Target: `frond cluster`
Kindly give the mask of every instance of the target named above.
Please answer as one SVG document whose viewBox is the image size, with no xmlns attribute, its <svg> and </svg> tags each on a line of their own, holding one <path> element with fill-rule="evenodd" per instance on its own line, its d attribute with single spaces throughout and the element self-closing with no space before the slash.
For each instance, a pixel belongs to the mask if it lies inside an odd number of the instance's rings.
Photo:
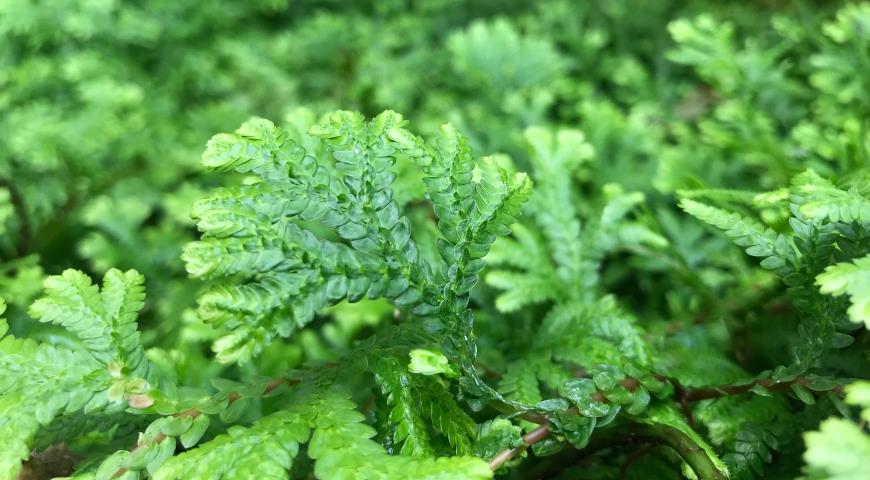
<svg viewBox="0 0 870 480">
<path fill-rule="evenodd" d="M 780 2 L 507 0 L 468 2 L 455 0 L 134 2 L 0 0 L 0 449 L 0 480 L 309 479 L 747 479 L 762 478 L 863 479 L 868 473 L 870 266 L 870 3 Z"/>
<path fill-rule="evenodd" d="M 144 301 L 143 277 L 134 271 L 109 270 L 104 278 L 102 288 L 92 284 L 90 278 L 80 271 L 66 270 L 63 275 L 48 277 L 45 282 L 45 295 L 33 303 L 29 313 L 37 320 L 58 326 L 72 340 L 66 344 L 15 337 L 8 332 L 9 328 L 5 320 L 0 320 L 3 336 L 0 342 L 0 357 L 3 373 L 0 390 L 0 434 L 5 441 L 0 458 L 0 471 L 15 474 L 34 446 L 34 441 L 41 428 L 51 428 L 56 422 L 63 427 L 63 433 L 53 432 L 54 436 L 72 438 L 89 433 L 92 426 L 86 418 L 112 415 L 128 407 L 138 409 L 149 407 L 154 401 L 149 397 L 149 365 L 139 341 L 136 319 Z M 0 310 L 6 311 L 5 303 L 0 303 Z"/>
<path fill-rule="evenodd" d="M 383 298 L 418 315 L 429 315 L 440 311 L 460 315 L 483 264 L 482 258 L 497 235 L 503 235 L 529 193 L 530 183 L 522 174 L 510 177 L 490 157 L 475 162 L 463 138 L 447 125 L 432 147 L 402 128 L 405 123 L 399 115 L 388 111 L 367 122 L 356 113 L 336 112 L 311 130 L 331 159 L 317 159 L 289 138 L 288 134 L 267 120 L 251 120 L 235 133 L 213 137 L 203 157 L 203 165 L 218 171 L 233 171 L 256 176 L 256 181 L 223 190 L 196 204 L 193 213 L 204 240 L 187 245 L 183 257 L 192 276 L 217 280 L 199 299 L 200 317 L 228 331 L 214 345 L 221 361 L 248 360 L 276 336 L 287 337 L 311 321 L 317 311 L 340 301 Z M 407 218 L 400 215 L 390 187 L 395 176 L 391 169 L 398 155 L 412 159 L 424 171 L 427 194 L 439 219 L 441 261 L 433 265 L 420 257 Z M 299 222 L 317 223 L 331 232 L 318 235 Z"/>
</svg>

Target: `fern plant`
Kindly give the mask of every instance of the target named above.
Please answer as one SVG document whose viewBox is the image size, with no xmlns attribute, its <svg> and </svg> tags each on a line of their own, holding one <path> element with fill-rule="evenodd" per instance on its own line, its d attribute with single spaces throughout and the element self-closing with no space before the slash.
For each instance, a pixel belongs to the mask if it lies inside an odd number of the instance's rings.
<svg viewBox="0 0 870 480">
<path fill-rule="evenodd" d="M 68 403 L 51 391 L 19 415 L 33 424 L 19 433 L 32 437 L 39 423 L 51 426 L 58 412 L 94 414 L 101 407 L 112 413 L 123 413 L 123 400 L 132 398 L 130 423 L 137 423 L 135 413 L 158 415 L 130 451 L 121 450 L 78 474 L 84 478 L 138 478 L 145 470 L 156 478 L 210 478 L 215 475 L 286 475 L 299 448 L 314 427 L 307 452 L 320 478 L 391 478 L 392 473 L 412 469 L 425 478 L 488 478 L 492 472 L 484 462 L 469 456 L 475 422 L 462 410 L 443 382 L 425 377 L 414 378 L 408 369 L 409 347 L 424 342 L 447 351 L 473 377 L 474 346 L 467 300 L 492 241 L 511 224 L 530 191 L 530 182 L 523 174 L 509 175 L 491 158 L 474 159 L 463 137 L 447 125 L 432 146 L 410 133 L 399 115 L 388 111 L 368 122 L 357 113 L 336 112 L 312 129 L 310 141 L 320 142 L 311 154 L 286 131 L 263 119 L 250 120 L 235 133 L 218 135 L 209 144 L 202 163 L 216 170 L 250 174 L 244 184 L 219 190 L 194 206 L 203 240 L 187 245 L 183 256 L 190 274 L 212 280 L 199 299 L 199 316 L 225 333 L 213 343 L 220 362 L 246 362 L 276 338 L 287 337 L 310 323 L 317 312 L 340 301 L 385 298 L 416 318 L 390 342 L 378 342 L 327 367 L 352 366 L 361 358 L 378 385 L 388 407 L 389 446 L 413 458 L 392 457 L 369 439 L 375 433 L 341 391 L 355 384 L 354 376 L 326 374 L 255 384 L 199 402 L 166 379 L 150 379 L 133 320 L 142 300 L 141 275 L 109 271 L 101 295 L 83 274 L 73 271 L 46 280 L 48 297 L 33 303 L 31 316 L 56 323 L 78 336 L 86 353 L 105 366 L 70 378 L 91 388 L 80 394 L 62 381 L 56 386 L 76 399 Z M 393 164 L 399 155 L 415 161 L 426 174 L 427 192 L 440 219 L 437 245 L 443 259 L 432 263 L 419 255 L 407 218 L 400 216 L 391 190 Z M 232 423 L 252 400 L 284 384 L 320 385 L 298 408 L 281 409 L 247 427 L 238 426 L 187 453 L 173 457 L 177 440 L 186 448 L 192 448 L 207 430 L 212 415 Z M 23 384 L 10 377 L 3 399 L 16 406 L 40 382 Z M 24 438 L 6 463 L 9 472 L 25 456 L 32 438 Z M 9 353 L 35 350 L 34 344 L 8 337 Z M 455 459 L 433 458 L 437 448 L 466 455 Z M 447 444 L 440 447 L 428 433 L 430 423 Z M 162 390 L 149 387 L 167 381 Z"/>
<path fill-rule="evenodd" d="M 569 0 L 286 2 L 21 2 L 0 4 L 0 293 L 5 317 L 0 328 L 0 479 L 374 478 L 641 479 L 863 478 L 867 469 L 867 329 L 870 324 L 868 212 L 870 10 L 865 2 L 717 2 Z"/>
<path fill-rule="evenodd" d="M 62 276 L 47 277 L 45 284 L 45 296 L 35 301 L 30 308 L 30 315 L 37 320 L 62 327 L 67 336 L 64 341 L 39 342 L 7 335 L 8 325 L 3 321 L 2 357 L 3 365 L 2 411 L 4 447 L 0 463 L 0 470 L 12 478 L 34 445 L 48 445 L 55 441 L 87 434 L 102 423 L 108 427 L 124 421 L 122 413 L 126 408 L 139 409 L 150 407 L 153 401 L 148 395 L 153 379 L 139 339 L 136 317 L 144 299 L 143 278 L 136 271 L 121 272 L 115 269 L 107 272 L 101 290 L 86 275 L 76 270 L 67 270 Z M 129 418 L 126 423 L 136 425 Z M 5 311 L 5 302 L 0 308 Z"/>
</svg>

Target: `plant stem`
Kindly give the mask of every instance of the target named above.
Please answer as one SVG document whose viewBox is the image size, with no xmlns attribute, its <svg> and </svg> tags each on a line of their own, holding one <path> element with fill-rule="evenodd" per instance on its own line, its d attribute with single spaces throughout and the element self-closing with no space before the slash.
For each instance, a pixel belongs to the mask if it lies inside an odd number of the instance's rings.
<svg viewBox="0 0 870 480">
<path fill-rule="evenodd" d="M 540 441 L 550 436 L 551 432 L 548 425 L 543 425 L 523 436 L 523 446 L 516 447 L 504 450 L 495 456 L 489 463 L 490 468 L 494 471 L 498 470 L 501 466 L 522 451 Z"/>
<path fill-rule="evenodd" d="M 725 480 L 725 476 L 719 470 L 704 450 L 687 435 L 681 431 L 673 427 L 661 424 L 652 424 L 630 423 L 623 428 L 609 429 L 602 431 L 596 436 L 595 441 L 582 450 L 586 452 L 592 452 L 616 445 L 644 445 L 648 444 L 669 446 L 693 469 L 699 480 Z M 495 456 L 489 463 L 491 469 L 495 471 L 508 461 L 526 448 L 546 438 L 552 433 L 548 425 L 544 425 L 523 436 L 524 446 L 504 450 Z"/>
<path fill-rule="evenodd" d="M 677 397 L 677 401 L 693 402 L 725 396 L 737 395 L 750 392 L 755 386 L 760 386 L 768 390 L 776 392 L 788 390 L 793 385 L 806 385 L 809 380 L 805 377 L 798 377 L 792 380 L 778 382 L 772 379 L 764 379 L 756 380 L 747 384 L 737 385 L 723 385 L 692 390 L 682 390 Z M 843 389 L 842 385 L 837 385 L 832 390 L 837 393 L 841 393 Z"/>
<path fill-rule="evenodd" d="M 671 426 L 660 424 L 652 424 L 630 423 L 621 428 L 608 429 L 600 432 L 584 450 L 592 452 L 616 445 L 662 445 L 673 449 L 692 469 L 700 480 L 724 480 L 725 476 L 717 468 L 706 452 L 687 435 L 681 431 Z"/>
<path fill-rule="evenodd" d="M 725 476 L 716 466 L 704 450 L 699 446 L 687 435 L 676 428 L 661 424 L 649 425 L 635 424 L 636 434 L 641 437 L 649 435 L 652 442 L 659 440 L 666 445 L 676 451 L 693 470 L 700 480 L 725 480 Z"/>
</svg>

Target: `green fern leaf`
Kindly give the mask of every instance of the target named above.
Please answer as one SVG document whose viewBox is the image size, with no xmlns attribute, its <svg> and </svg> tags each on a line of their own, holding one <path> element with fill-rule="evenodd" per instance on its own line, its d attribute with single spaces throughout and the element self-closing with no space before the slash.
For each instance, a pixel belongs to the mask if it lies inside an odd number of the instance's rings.
<svg viewBox="0 0 870 480">
<path fill-rule="evenodd" d="M 376 362 L 373 366 L 376 382 L 381 386 L 381 392 L 385 397 L 390 410 L 388 415 L 389 425 L 392 431 L 390 445 L 400 446 L 400 451 L 403 455 L 418 456 L 430 456 L 434 453 L 431 446 L 426 422 L 420 413 L 419 398 L 413 387 L 412 376 L 395 357 L 385 357 Z"/>
<path fill-rule="evenodd" d="M 551 349 L 555 358 L 573 362 L 583 366 L 601 363 L 610 363 L 617 359 L 628 359 L 643 365 L 650 361 L 650 353 L 643 337 L 643 331 L 631 317 L 618 308 L 613 297 L 608 296 L 591 305 L 582 305 L 567 303 L 558 305 L 551 310 L 542 324 L 538 338 L 540 339 L 539 347 Z"/>
<path fill-rule="evenodd" d="M 569 129 L 554 131 L 543 128 L 530 128 L 525 131 L 525 137 L 530 147 L 530 157 L 534 169 L 537 186 L 532 205 L 537 221 L 548 240 L 553 257 L 559 270 L 566 270 L 565 274 L 572 275 L 579 266 L 583 248 L 581 243 L 580 232 L 581 226 L 574 206 L 576 202 L 572 181 L 577 168 L 594 154 L 592 148 L 586 141 L 581 131 Z"/>
<path fill-rule="evenodd" d="M 782 275 L 790 272 L 796 262 L 795 253 L 786 237 L 771 230 L 764 228 L 756 222 L 736 214 L 689 199 L 682 199 L 679 206 L 685 211 L 699 219 L 724 231 L 732 240 L 737 245 L 745 248 L 746 253 L 751 256 L 763 258 L 761 266 L 767 269 L 773 270 Z"/>
<path fill-rule="evenodd" d="M 45 280 L 45 295 L 32 304 L 30 311 L 35 318 L 62 326 L 75 336 L 80 345 L 48 344 L 6 335 L 0 341 L 0 436 L 4 440 L 4 448 L 0 450 L 0 471 L 15 473 L 20 467 L 20 462 L 28 456 L 34 438 L 43 426 L 49 426 L 58 417 L 65 417 L 64 431 L 71 437 L 85 431 L 91 424 L 80 413 L 91 415 L 118 413 L 128 406 L 143 407 L 153 403 L 148 396 L 149 363 L 145 360 L 136 325 L 136 316 L 144 301 L 143 277 L 134 271 L 122 272 L 113 269 L 105 274 L 102 291 L 82 272 L 69 270 Z M 0 319 L 0 334 L 6 334 L 6 322 Z M 0 310 L 5 310 L 5 303 L 0 305 Z"/>
<path fill-rule="evenodd" d="M 820 274 L 816 278 L 816 283 L 822 293 L 837 296 L 848 294 L 852 304 L 848 309 L 849 317 L 853 322 L 862 323 L 870 329 L 870 254 L 850 262 L 844 262 L 829 266 Z"/>
<path fill-rule="evenodd" d="M 551 278 L 541 277 L 530 274 L 524 274 L 519 272 L 502 270 L 493 270 L 487 274 L 486 281 L 489 285 L 504 291 L 496 299 L 496 308 L 501 312 L 507 313 L 516 311 L 529 305 L 536 304 L 556 299 L 558 291 L 558 284 Z"/>
<path fill-rule="evenodd" d="M 314 430 L 308 449 L 309 456 L 316 460 L 314 472 L 317 477 L 324 480 L 381 479 L 386 480 L 408 476 L 422 480 L 475 480 L 492 478 L 492 472 L 484 461 L 475 457 L 453 457 L 425 458 L 406 456 L 389 456 L 378 444 L 371 440 L 376 432 L 363 423 L 364 416 L 355 410 L 355 406 L 339 391 L 322 392 L 311 404 Z"/>
<path fill-rule="evenodd" d="M 394 176 L 390 170 L 396 150 L 388 143 L 384 132 L 403 123 L 400 116 L 388 111 L 366 124 L 360 115 L 338 111 L 313 130 L 336 159 L 334 168 L 311 156 L 289 139 L 286 132 L 264 119 L 250 120 L 234 134 L 222 134 L 211 139 L 202 163 L 214 170 L 256 174 L 258 183 L 222 190 L 195 205 L 194 214 L 204 238 L 187 246 L 183 256 L 191 275 L 218 280 L 199 300 L 201 317 L 231 332 L 214 344 L 221 362 L 247 360 L 276 335 L 287 336 L 310 321 L 318 310 L 342 300 L 385 297 L 400 305 L 412 305 L 420 298 L 421 280 L 410 272 L 417 259 L 406 218 L 400 218 L 389 187 Z M 295 221 L 321 222 L 347 243 L 321 239 Z"/>
<path fill-rule="evenodd" d="M 820 176 L 812 170 L 807 171 L 795 177 L 792 183 L 792 201 L 799 205 L 800 213 L 816 221 L 825 220 L 832 222 L 859 222 L 866 225 L 870 225 L 870 200 L 855 188 L 848 190 L 839 189 L 828 180 Z"/>
<path fill-rule="evenodd" d="M 297 404 L 260 419 L 249 427 L 234 426 L 229 429 L 227 433 L 219 436 L 194 449 L 189 450 L 166 461 L 152 476 L 156 480 L 230 478 L 286 479 L 300 445 L 308 439 L 310 430 L 304 409 Z"/>
<path fill-rule="evenodd" d="M 812 431 L 804 434 L 807 449 L 803 456 L 807 465 L 806 469 L 812 479 L 849 480 L 857 480 L 863 478 L 870 467 L 870 437 L 862 427 L 848 420 L 839 418 L 829 418 L 821 423 L 818 431 Z M 863 381 L 848 386 L 846 402 L 860 407 L 862 420 L 867 421 L 870 416 L 870 383 Z"/>
<path fill-rule="evenodd" d="M 442 299 L 461 298 L 457 305 L 464 305 L 467 301 L 467 294 L 477 281 L 477 275 L 483 267 L 483 260 L 496 238 L 510 233 L 509 227 L 519 214 L 521 208 L 531 194 L 531 182 L 525 174 L 508 175 L 492 157 L 485 157 L 475 164 L 465 138 L 449 125 L 444 125 L 436 139 L 434 148 L 430 149 L 418 138 L 403 130 L 393 129 L 389 135 L 397 147 L 414 159 L 423 171 L 427 194 L 439 219 L 438 227 L 444 238 L 439 240 L 438 249 L 443 259 L 449 267 L 445 269 L 447 280 Z"/>
<path fill-rule="evenodd" d="M 266 120 L 254 119 L 243 125 L 235 134 L 221 134 L 211 139 L 202 163 L 215 170 L 254 174 L 257 182 L 219 191 L 196 205 L 194 211 L 203 240 L 186 245 L 183 257 L 191 274 L 214 282 L 199 300 L 201 317 L 227 333 L 213 345 L 222 362 L 246 361 L 277 336 L 287 337 L 308 323 L 319 310 L 343 300 L 356 301 L 362 298 L 387 298 L 397 306 L 425 315 L 445 304 L 461 312 L 491 244 L 497 235 L 504 235 L 530 193 L 530 183 L 524 175 L 510 177 L 489 158 L 475 163 L 462 137 L 447 125 L 433 149 L 402 128 L 404 121 L 395 112 L 385 112 L 366 123 L 359 113 L 335 112 L 310 131 L 334 157 L 334 166 L 315 158 L 291 140 L 286 132 Z M 418 256 L 407 219 L 400 216 L 391 188 L 395 174 L 390 170 L 398 154 L 412 158 L 423 168 L 428 194 L 440 219 L 439 227 L 445 238 L 439 241 L 439 250 L 450 267 L 431 266 Z M 324 240 L 305 227 L 305 222 L 319 222 L 343 241 Z M 435 283 L 434 271 L 445 271 L 447 280 Z"/>
<path fill-rule="evenodd" d="M 453 396 L 439 379 L 431 377 L 423 377 L 417 376 L 415 382 L 418 386 L 417 390 L 421 395 L 421 404 L 422 410 L 430 419 L 435 430 L 444 435 L 457 454 L 462 456 L 471 454 L 472 443 L 477 427 L 475 423 L 459 405 Z"/>
<path fill-rule="evenodd" d="M 520 359 L 509 364 L 499 383 L 499 391 L 506 395 L 507 398 L 529 405 L 535 405 L 543 400 L 539 385 L 537 374 L 537 363 L 529 359 Z"/>
<path fill-rule="evenodd" d="M 137 314 L 144 304 L 144 278 L 136 271 L 123 272 L 112 268 L 105 274 L 102 290 L 91 283 L 91 279 L 81 271 L 67 270 L 61 275 L 48 277 L 45 282 L 46 296 L 34 302 L 29 309 L 30 315 L 43 322 L 60 325 L 76 335 L 88 351 L 97 359 L 107 365 L 112 361 L 121 363 L 116 367 L 139 377 L 147 377 L 147 366 L 139 339 L 136 321 Z"/>
</svg>

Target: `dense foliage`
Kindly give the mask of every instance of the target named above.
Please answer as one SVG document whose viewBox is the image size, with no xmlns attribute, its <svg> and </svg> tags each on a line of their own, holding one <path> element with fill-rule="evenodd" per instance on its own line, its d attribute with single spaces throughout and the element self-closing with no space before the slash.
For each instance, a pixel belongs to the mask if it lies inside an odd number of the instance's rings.
<svg viewBox="0 0 870 480">
<path fill-rule="evenodd" d="M 384 1 L 15 1 L 0 3 L 0 313 L 0 479 L 408 478 L 864 479 L 870 469 L 870 35 L 870 3 L 815 2 L 390 0 Z"/>
</svg>

